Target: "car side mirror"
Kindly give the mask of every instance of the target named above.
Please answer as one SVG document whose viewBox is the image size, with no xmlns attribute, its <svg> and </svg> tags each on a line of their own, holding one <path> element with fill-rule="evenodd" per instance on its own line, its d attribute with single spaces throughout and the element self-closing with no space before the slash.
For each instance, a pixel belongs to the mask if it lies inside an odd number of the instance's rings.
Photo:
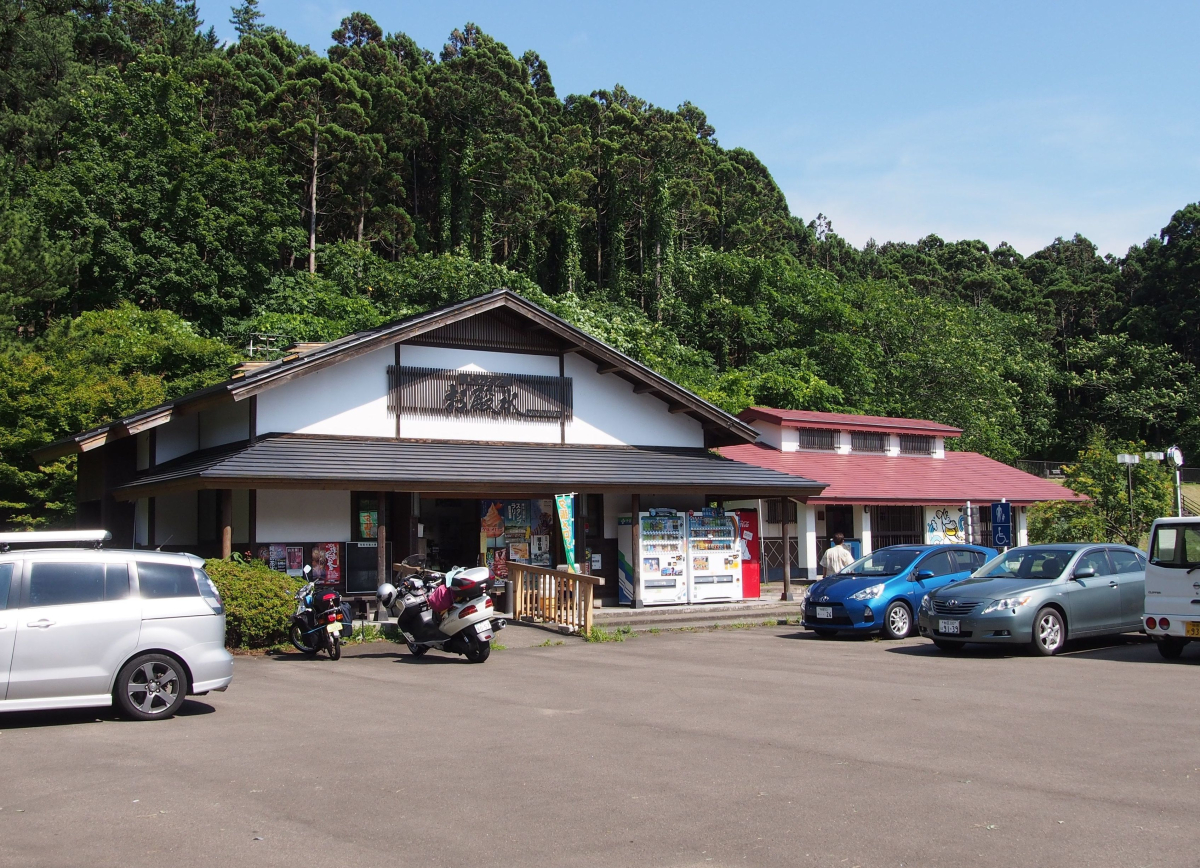
<svg viewBox="0 0 1200 868">
<path fill-rule="evenodd" d="M 1090 566 L 1087 566 L 1076 569 L 1071 577 L 1076 580 L 1081 579 L 1094 577 L 1096 574 L 1095 568 Z"/>
<path fill-rule="evenodd" d="M 920 581 L 936 577 L 933 571 L 925 569 L 926 570 L 920 570 L 915 573 L 913 579 L 915 581 Z"/>
</svg>

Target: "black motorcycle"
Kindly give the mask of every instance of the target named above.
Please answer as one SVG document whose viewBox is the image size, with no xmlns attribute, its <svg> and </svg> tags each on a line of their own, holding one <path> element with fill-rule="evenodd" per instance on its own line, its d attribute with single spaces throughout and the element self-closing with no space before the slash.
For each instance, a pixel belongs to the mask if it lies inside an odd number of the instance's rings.
<svg viewBox="0 0 1200 868">
<path fill-rule="evenodd" d="M 349 604 L 342 602 L 340 595 L 332 586 L 309 582 L 296 592 L 297 609 L 292 618 L 289 635 L 292 644 L 302 653 L 313 655 L 324 649 L 332 661 L 340 660 L 342 640 L 349 639 L 353 632 L 352 618 Z M 306 565 L 304 571 L 307 578 L 312 568 Z"/>
</svg>

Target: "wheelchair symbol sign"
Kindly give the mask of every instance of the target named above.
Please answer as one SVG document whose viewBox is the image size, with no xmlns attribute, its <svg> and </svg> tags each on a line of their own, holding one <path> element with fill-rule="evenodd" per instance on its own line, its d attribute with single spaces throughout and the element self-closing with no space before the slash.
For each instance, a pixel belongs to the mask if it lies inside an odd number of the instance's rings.
<svg viewBox="0 0 1200 868">
<path fill-rule="evenodd" d="M 991 534 L 993 547 L 1007 547 L 1013 545 L 1012 532 L 1012 525 L 1011 504 L 1006 502 L 991 503 Z"/>
</svg>

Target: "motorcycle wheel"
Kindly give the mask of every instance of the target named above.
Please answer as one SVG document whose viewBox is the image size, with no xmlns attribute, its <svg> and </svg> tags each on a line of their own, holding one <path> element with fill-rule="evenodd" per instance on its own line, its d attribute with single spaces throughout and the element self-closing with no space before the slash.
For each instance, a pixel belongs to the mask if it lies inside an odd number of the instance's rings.
<svg viewBox="0 0 1200 868">
<path fill-rule="evenodd" d="M 482 663 L 486 661 L 490 655 L 491 648 L 491 644 L 489 640 L 481 641 L 477 638 L 468 641 L 468 649 L 465 655 L 469 663 Z"/>
<path fill-rule="evenodd" d="M 296 649 L 305 654 L 313 655 L 317 653 L 318 649 L 315 644 L 313 645 L 306 644 L 304 628 L 299 622 L 293 622 L 289 635 L 289 639 Z"/>
<path fill-rule="evenodd" d="M 429 650 L 429 646 L 419 645 L 414 645 L 410 643 L 406 643 L 410 654 L 417 657 L 423 656 Z"/>
<path fill-rule="evenodd" d="M 341 656 L 341 642 L 340 637 L 336 634 L 328 634 L 328 645 L 327 649 L 330 660 L 335 661 L 339 660 Z"/>
</svg>

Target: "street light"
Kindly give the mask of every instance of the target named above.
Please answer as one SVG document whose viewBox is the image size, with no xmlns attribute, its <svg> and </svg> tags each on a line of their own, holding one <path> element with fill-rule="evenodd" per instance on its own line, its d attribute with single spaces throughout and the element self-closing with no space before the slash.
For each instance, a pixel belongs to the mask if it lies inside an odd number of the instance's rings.
<svg viewBox="0 0 1200 868">
<path fill-rule="evenodd" d="M 1117 455 L 1117 462 L 1127 467 L 1128 496 L 1130 520 L 1129 527 L 1132 534 L 1134 522 L 1134 515 L 1132 495 L 1132 466 L 1136 464 L 1140 463 L 1140 458 L 1137 454 L 1121 453 Z"/>
<path fill-rule="evenodd" d="M 1176 498 L 1177 517 L 1183 517 L 1183 510 L 1181 488 L 1181 474 L 1180 470 L 1184 464 L 1184 458 L 1180 448 L 1173 446 L 1167 450 L 1166 455 L 1167 459 L 1174 469 Z"/>
</svg>

